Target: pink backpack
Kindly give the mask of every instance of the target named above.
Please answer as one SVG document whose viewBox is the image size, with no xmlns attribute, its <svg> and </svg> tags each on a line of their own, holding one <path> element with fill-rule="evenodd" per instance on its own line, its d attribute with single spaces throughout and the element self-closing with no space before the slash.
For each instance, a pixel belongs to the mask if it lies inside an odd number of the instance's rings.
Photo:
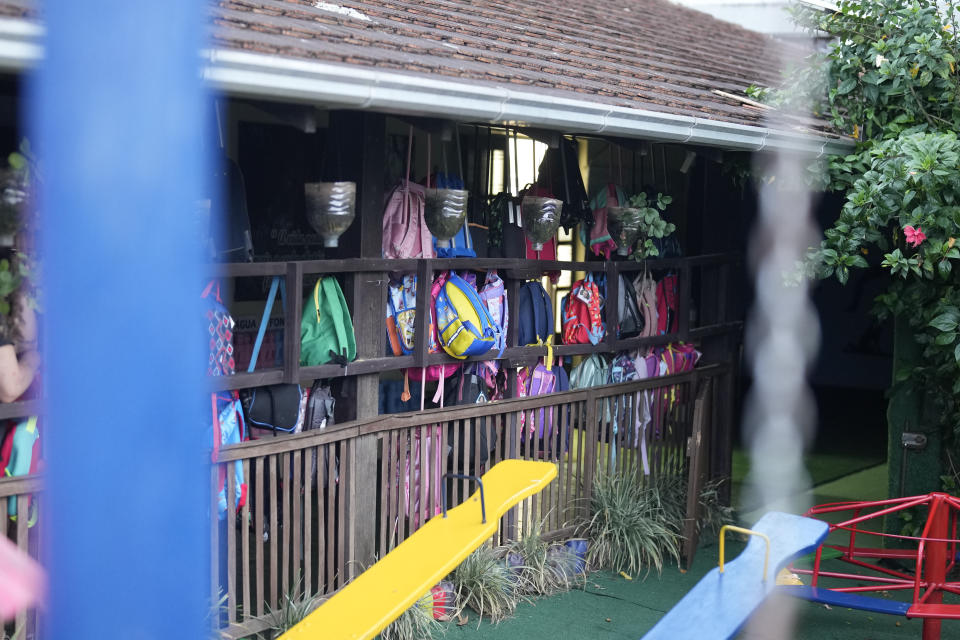
<svg viewBox="0 0 960 640">
<path fill-rule="evenodd" d="M 594 222 L 590 230 L 589 248 L 595 255 L 602 256 L 609 261 L 612 251 L 617 249 L 616 243 L 610 235 L 607 226 L 607 216 L 608 208 L 620 206 L 620 202 L 626 199 L 619 197 L 624 194 L 615 184 L 609 183 L 605 192 L 598 193 L 591 204 L 593 211 Z"/>
<path fill-rule="evenodd" d="M 432 236 L 426 224 L 424 216 L 425 196 L 424 187 L 410 181 L 410 170 L 413 134 L 413 128 L 411 125 L 408 140 L 408 150 L 405 179 L 392 190 L 387 199 L 382 224 L 382 249 L 383 257 L 392 259 L 409 258 L 435 258 Z"/>
</svg>

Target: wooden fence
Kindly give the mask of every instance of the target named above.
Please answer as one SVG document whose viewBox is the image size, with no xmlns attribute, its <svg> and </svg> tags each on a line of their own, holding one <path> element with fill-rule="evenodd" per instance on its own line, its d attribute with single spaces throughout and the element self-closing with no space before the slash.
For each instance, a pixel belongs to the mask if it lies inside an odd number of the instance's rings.
<svg viewBox="0 0 960 640">
<path fill-rule="evenodd" d="M 41 558 L 40 544 L 41 540 L 42 520 L 39 515 L 42 492 L 42 479 L 39 475 L 25 477 L 7 478 L 0 480 L 0 504 L 4 514 L 3 521 L 5 525 L 3 531 L 7 538 L 32 557 Z M 14 620 L 4 625 L 4 632 L 13 640 L 41 637 L 41 616 L 39 610 L 33 610 L 19 612 Z"/>
<path fill-rule="evenodd" d="M 575 536 L 578 525 L 588 518 L 594 478 L 603 473 L 625 474 L 645 482 L 641 458 L 645 450 L 651 476 L 677 475 L 689 480 L 690 458 L 705 448 L 708 438 L 699 438 L 700 447 L 691 447 L 696 406 L 719 389 L 714 380 L 729 373 L 724 365 L 714 365 L 677 375 L 554 394 L 388 416 L 341 425 L 324 431 L 254 441 L 223 448 L 218 459 L 221 466 L 242 463 L 248 496 L 239 511 L 233 507 L 238 493 L 231 473 L 226 473 L 227 511 L 225 519 L 214 518 L 211 536 L 216 561 L 211 572 L 211 587 L 225 593 L 226 621 L 234 638 L 262 629 L 271 611 L 281 608 L 284 597 L 329 596 L 362 570 L 353 551 L 372 538 L 377 554 L 382 557 L 442 509 L 440 483 L 446 481 L 450 506 L 464 501 L 475 490 L 467 480 L 440 480 L 445 473 L 476 475 L 500 460 L 514 458 L 551 460 L 559 465 L 559 476 L 545 491 L 511 510 L 502 521 L 494 542 L 514 541 L 537 526 L 551 539 Z M 363 438 L 375 439 L 377 456 L 363 465 L 355 445 Z M 376 504 L 362 506 L 359 485 L 375 483 Z M 374 528 L 361 527 L 358 512 L 375 508 Z M 219 473 L 214 467 L 212 504 L 216 504 Z M 701 431 L 709 431 L 710 416 L 702 412 Z M 636 419 L 647 406 L 650 421 L 645 425 Z M 526 437 L 531 427 L 546 434 L 544 438 Z"/>
<path fill-rule="evenodd" d="M 211 473 L 211 590 L 224 596 L 222 619 L 230 636 L 239 637 L 265 629 L 270 612 L 281 607 L 284 596 L 330 595 L 363 570 L 361 565 L 387 553 L 440 510 L 440 477 L 445 473 L 475 474 L 506 458 L 547 459 L 559 464 L 559 476 L 542 494 L 529 498 L 503 518 L 494 542 L 512 541 L 539 525 L 553 539 L 572 535 L 588 515 L 594 480 L 599 473 L 632 474 L 642 483 L 642 457 L 646 449 L 650 474 L 677 474 L 697 485 L 709 476 L 729 475 L 732 417 L 741 324 L 729 283 L 735 256 L 713 255 L 650 262 L 566 262 L 476 259 L 315 261 L 221 265 L 214 268 L 218 275 L 234 278 L 284 277 L 286 290 L 283 366 L 211 379 L 212 388 L 236 389 L 319 378 L 350 381 L 338 403 L 349 409 L 342 423 L 323 431 L 253 441 L 223 448 Z M 383 283 L 388 272 L 409 271 L 428 283 L 437 269 L 500 269 L 513 301 L 524 279 L 552 270 L 604 271 L 608 278 L 608 297 L 616 299 L 619 275 L 646 269 L 675 271 L 679 276 L 678 330 L 662 337 L 619 339 L 612 331 L 600 345 L 556 345 L 553 353 L 568 356 L 642 349 L 675 341 L 695 341 L 704 350 L 704 367 L 682 374 L 591 389 L 394 415 L 376 415 L 376 383 L 381 372 L 454 361 L 445 354 L 428 354 L 420 322 L 414 355 L 383 357 Z M 311 274 L 339 274 L 348 285 L 360 354 L 351 364 L 299 367 L 299 330 L 305 280 Z M 508 392 L 517 392 L 516 369 L 546 355 L 546 347 L 517 344 L 517 305 L 511 304 L 510 330 L 502 362 L 509 368 Z M 19 514 L 40 501 L 42 477 L 0 479 L 0 497 L 15 502 Z M 7 537 L 38 558 L 43 520 L 7 519 Z M 20 638 L 40 638 L 40 615 L 32 611 L 21 613 L 5 632 Z M 0 420 L 42 413 L 40 400 L 0 405 Z M 241 464 L 246 486 L 237 488 L 233 473 L 225 473 L 226 512 L 218 518 L 220 469 Z M 458 504 L 473 491 L 468 480 L 447 481 L 450 505 Z M 425 286 L 418 290 L 418 317 L 425 315 L 428 302 Z M 524 438 L 530 424 L 544 427 L 546 438 Z M 645 430 L 638 428 L 635 418 L 646 406 L 650 416 Z M 687 548 L 695 546 L 696 530 L 687 519 Z M 609 326 L 617 325 L 617 305 L 607 305 Z M 689 493 L 688 515 L 696 511 L 695 492 Z M 236 495 L 245 491 L 245 501 L 236 509 Z"/>
</svg>

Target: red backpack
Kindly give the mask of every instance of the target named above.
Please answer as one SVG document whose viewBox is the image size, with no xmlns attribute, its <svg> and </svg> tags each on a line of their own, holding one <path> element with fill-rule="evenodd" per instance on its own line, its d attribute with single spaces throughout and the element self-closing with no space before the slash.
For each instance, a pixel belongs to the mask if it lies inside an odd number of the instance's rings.
<svg viewBox="0 0 960 640">
<path fill-rule="evenodd" d="M 598 344 L 605 337 L 606 333 L 601 311 L 602 301 L 600 293 L 592 274 L 588 274 L 587 278 L 574 283 L 570 293 L 564 297 L 562 305 L 562 340 L 564 344 Z"/>
</svg>

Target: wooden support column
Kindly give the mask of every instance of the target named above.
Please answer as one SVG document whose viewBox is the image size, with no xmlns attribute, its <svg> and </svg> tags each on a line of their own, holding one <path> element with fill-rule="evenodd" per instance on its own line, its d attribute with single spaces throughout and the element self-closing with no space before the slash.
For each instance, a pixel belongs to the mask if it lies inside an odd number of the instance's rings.
<svg viewBox="0 0 960 640">
<path fill-rule="evenodd" d="M 384 191 L 384 162 L 386 150 L 386 124 L 385 115 L 365 112 L 335 111 L 330 113 L 325 179 L 350 180 L 357 182 L 356 218 L 348 231 L 341 236 L 338 247 L 329 258 L 381 258 Z M 375 434 L 358 437 L 350 450 L 347 523 L 348 529 L 349 579 L 353 578 L 375 561 L 376 538 L 378 443 Z M 344 283 L 353 321 L 359 359 L 380 357 L 384 354 L 385 344 L 383 322 L 386 299 L 386 275 L 382 273 L 357 273 L 347 276 Z M 337 399 L 337 422 L 375 417 L 379 410 L 379 372 L 344 378 Z"/>
<path fill-rule="evenodd" d="M 619 293 L 619 270 L 616 263 L 612 259 L 605 261 L 604 266 L 606 280 L 607 298 L 605 302 L 606 342 L 609 348 L 613 349 L 618 339 L 619 313 L 618 305 Z"/>
<path fill-rule="evenodd" d="M 292 262 L 287 264 L 287 268 L 285 276 L 285 287 L 287 291 L 284 310 L 286 321 L 284 327 L 284 358 L 283 365 L 284 375 L 283 382 L 291 384 L 299 382 L 299 369 L 301 345 L 301 321 L 303 277 L 303 266 L 301 262 Z"/>
</svg>

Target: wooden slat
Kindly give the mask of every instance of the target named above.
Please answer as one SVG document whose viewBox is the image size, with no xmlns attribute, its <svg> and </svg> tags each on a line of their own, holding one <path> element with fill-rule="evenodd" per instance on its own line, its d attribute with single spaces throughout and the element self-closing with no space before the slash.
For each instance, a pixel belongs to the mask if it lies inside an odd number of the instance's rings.
<svg viewBox="0 0 960 640">
<path fill-rule="evenodd" d="M 450 423 L 453 427 L 452 458 L 452 473 L 458 474 L 463 472 L 460 465 L 460 429 L 461 421 L 451 421 Z M 460 491 L 461 483 L 457 481 L 451 481 L 450 486 L 449 506 L 455 506 L 461 503 Z"/>
<path fill-rule="evenodd" d="M 270 581 L 269 594 L 269 605 L 275 610 L 279 605 L 279 594 L 278 557 L 280 544 L 278 526 L 278 503 L 280 499 L 278 484 L 277 456 L 268 456 L 269 490 L 268 500 L 270 505 L 269 524 L 269 545 L 270 549 L 269 568 Z"/>
<path fill-rule="evenodd" d="M 351 450 L 353 446 L 353 441 L 348 441 L 340 444 L 341 454 L 341 480 L 337 486 L 338 499 L 337 503 L 339 512 L 337 536 L 337 573 L 338 577 L 337 588 L 341 588 L 346 582 L 347 577 L 346 564 L 348 553 L 348 546 L 345 533 L 346 519 L 345 515 L 348 510 L 344 503 L 346 490 L 353 482 Z"/>
<path fill-rule="evenodd" d="M 281 493 L 281 518 L 280 533 L 281 567 L 280 573 L 281 577 L 280 595 L 283 599 L 292 594 L 290 569 L 291 553 L 290 545 L 292 535 L 291 512 L 292 508 L 291 491 L 291 454 L 285 453 L 278 457 L 282 468 L 280 473 L 281 481 L 280 489 Z"/>
<path fill-rule="evenodd" d="M 429 426 L 422 426 L 420 429 L 420 490 L 419 517 L 416 524 L 417 528 L 422 527 L 428 516 L 428 508 L 429 493 L 432 489 L 432 480 L 430 471 L 429 448 L 428 439 L 433 428 Z"/>
<path fill-rule="evenodd" d="M 327 454 L 329 461 L 327 468 L 327 484 L 325 490 L 326 497 L 325 508 L 326 536 L 326 588 L 325 592 L 330 593 L 335 589 L 335 577 L 336 567 L 335 556 L 336 540 L 335 531 L 336 509 L 336 500 L 338 481 L 342 481 L 342 474 L 339 469 L 342 461 L 338 458 L 338 454 L 342 452 L 340 443 L 327 445 Z"/>
<path fill-rule="evenodd" d="M 241 521 L 240 525 L 241 537 L 241 557 L 242 565 L 241 569 L 242 581 L 241 585 L 243 620 L 250 618 L 253 614 L 253 600 L 251 590 L 251 583 L 250 568 L 251 564 L 250 547 L 250 529 L 251 525 L 250 514 L 251 465 L 249 460 L 243 460 L 242 464 L 244 477 L 247 487 L 248 494 L 241 510 Z"/>
<path fill-rule="evenodd" d="M 227 531 L 227 578 L 228 584 L 226 605 L 228 609 L 228 622 L 233 623 L 237 621 L 237 610 L 238 604 L 236 574 L 236 554 L 237 550 L 236 543 L 236 509 L 237 489 L 233 467 L 236 463 L 229 463 L 226 478 L 226 488 L 227 510 L 225 523 Z"/>
<path fill-rule="evenodd" d="M 210 593 L 214 595 L 217 601 L 220 597 L 219 568 L 219 507 L 218 503 L 219 483 L 219 465 L 214 464 L 209 468 L 211 469 L 210 484 L 210 504 L 211 522 L 210 537 L 211 549 L 211 572 Z"/>
<path fill-rule="evenodd" d="M 26 400 L 17 402 L 5 403 L 0 403 L 0 420 L 7 420 L 7 419 L 28 417 L 43 414 L 43 403 L 39 400 Z"/>
<path fill-rule="evenodd" d="M 583 451 L 582 492 L 580 496 L 580 513 L 582 518 L 589 518 L 589 503 L 592 497 L 594 477 L 596 470 L 596 452 L 598 432 L 597 408 L 601 401 L 594 399 L 585 400 L 585 431 L 583 440 L 584 444 Z"/>
<path fill-rule="evenodd" d="M 388 516 L 386 526 L 387 542 L 382 553 L 388 553 L 396 545 L 396 529 L 399 525 L 398 508 L 399 496 L 402 492 L 402 481 L 400 477 L 402 470 L 402 459 L 398 458 L 399 446 L 398 431 L 390 431 L 388 444 L 389 448 L 388 457 L 389 462 L 387 479 L 388 483 L 387 501 L 388 507 L 386 511 Z"/>
<path fill-rule="evenodd" d="M 412 434 L 410 429 L 405 429 L 399 432 L 399 442 L 400 446 L 399 463 L 398 520 L 397 536 L 396 545 L 405 540 L 407 525 L 412 511 L 413 497 L 415 490 L 413 479 L 411 455 L 411 445 Z"/>
<path fill-rule="evenodd" d="M 292 501 L 292 549 L 291 568 L 295 593 L 298 598 L 303 594 L 309 594 L 309 587 L 304 582 L 304 573 L 301 565 L 302 533 L 303 521 L 301 514 L 302 496 L 301 496 L 303 473 L 303 462 L 300 451 L 294 451 L 293 456 L 292 489 L 291 493 Z"/>
<path fill-rule="evenodd" d="M 316 446 L 305 450 L 304 456 L 303 511 L 303 539 L 304 543 L 303 554 L 304 590 L 306 595 L 312 596 L 320 591 L 313 586 L 313 573 L 312 569 L 313 559 L 313 512 L 313 490 L 316 480 L 316 474 L 314 468 L 318 456 Z"/>
<path fill-rule="evenodd" d="M 378 534 L 377 556 L 381 557 L 387 553 L 387 535 L 390 493 L 389 490 L 389 471 L 390 465 L 389 434 L 383 434 L 379 439 L 380 480 L 379 501 L 380 524 Z"/>
<path fill-rule="evenodd" d="M 264 492 L 264 460 L 261 456 L 254 460 L 255 471 L 254 512 L 254 530 L 256 573 L 255 571 L 256 589 L 255 608 L 257 616 L 264 616 L 265 590 L 265 569 L 266 565 L 263 546 L 265 497 Z"/>
<path fill-rule="evenodd" d="M 317 452 L 316 469 L 317 530 L 317 585 L 316 594 L 322 594 L 327 593 L 326 568 L 327 547 L 325 531 L 327 519 L 327 514 L 325 508 L 326 484 L 328 476 L 327 459 L 327 450 L 330 445 L 315 447 Z"/>
<path fill-rule="evenodd" d="M 220 376 L 212 377 L 206 381 L 212 391 L 216 391 L 237 390 L 280 383 L 283 379 L 283 373 L 282 369 L 266 369 L 248 373 L 246 372 L 238 373 L 228 376 Z"/>
<path fill-rule="evenodd" d="M 17 506 L 16 535 L 18 548 L 25 554 L 29 553 L 28 527 L 29 517 L 29 495 L 19 495 L 16 500 Z M 19 610 L 15 617 L 15 628 L 25 630 L 28 612 L 27 610 Z"/>
</svg>

